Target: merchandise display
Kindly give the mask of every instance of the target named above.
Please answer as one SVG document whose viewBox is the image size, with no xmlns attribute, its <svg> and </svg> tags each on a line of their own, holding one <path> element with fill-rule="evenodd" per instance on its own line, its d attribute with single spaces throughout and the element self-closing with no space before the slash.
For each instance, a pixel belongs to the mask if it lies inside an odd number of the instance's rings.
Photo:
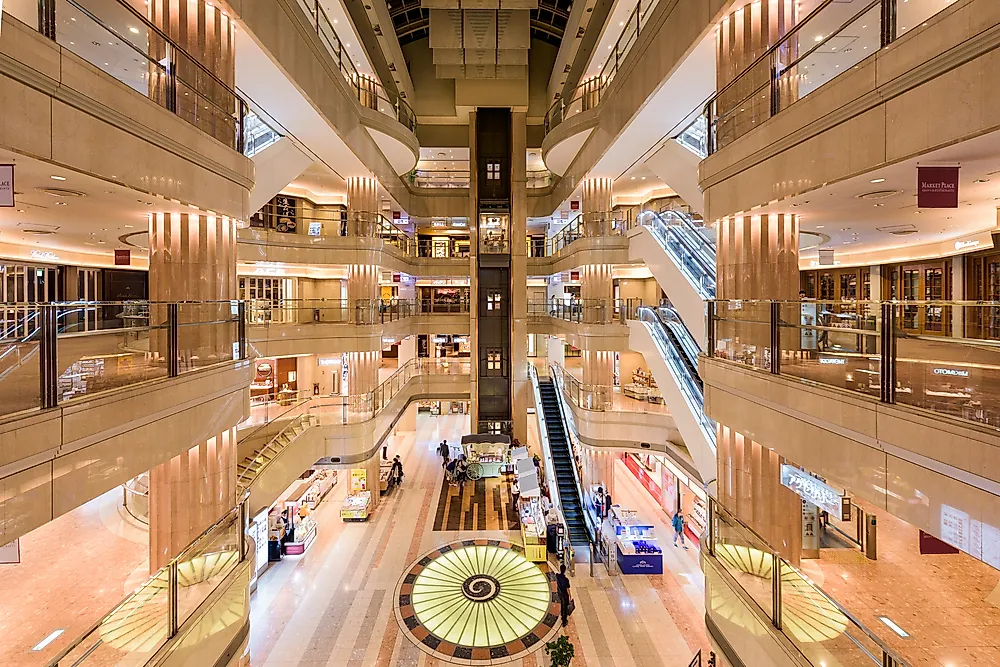
<svg viewBox="0 0 1000 667">
<path fill-rule="evenodd" d="M 308 497 L 313 485 L 310 481 L 303 481 L 298 483 L 283 503 L 284 507 L 280 521 L 286 523 L 286 534 L 282 541 L 284 555 L 301 555 L 314 542 L 317 535 L 317 525 L 310 515 L 312 510 Z"/>
<path fill-rule="evenodd" d="M 352 520 L 357 521 L 364 521 L 369 518 L 369 514 L 371 502 L 371 495 L 369 491 L 361 491 L 347 496 L 345 499 L 341 509 L 341 518 L 346 521 Z"/>
<path fill-rule="evenodd" d="M 633 371 L 632 380 L 631 384 L 626 384 L 622 389 L 624 395 L 632 398 L 638 400 L 646 401 L 652 403 L 663 403 L 663 396 L 655 381 L 650 373 L 640 368 Z"/>
<path fill-rule="evenodd" d="M 656 541 L 654 525 L 640 521 L 635 511 L 614 504 L 603 527 L 604 534 L 610 536 L 614 534 L 617 564 L 622 574 L 663 574 L 662 550 Z"/>
<path fill-rule="evenodd" d="M 317 470 L 311 477 L 306 480 L 309 485 L 303 497 L 303 502 L 307 503 L 311 510 L 315 510 L 337 482 L 338 475 L 336 470 Z"/>
<path fill-rule="evenodd" d="M 511 469 L 508 454 L 510 439 L 506 436 L 474 435 L 468 435 L 462 437 L 462 448 L 469 464 L 467 475 L 469 480 L 476 480 L 482 478 L 494 478 Z"/>
<path fill-rule="evenodd" d="M 525 557 L 532 562 L 545 562 L 547 558 L 547 526 L 540 498 L 522 498 L 518 502 L 522 539 L 525 551 Z"/>
</svg>

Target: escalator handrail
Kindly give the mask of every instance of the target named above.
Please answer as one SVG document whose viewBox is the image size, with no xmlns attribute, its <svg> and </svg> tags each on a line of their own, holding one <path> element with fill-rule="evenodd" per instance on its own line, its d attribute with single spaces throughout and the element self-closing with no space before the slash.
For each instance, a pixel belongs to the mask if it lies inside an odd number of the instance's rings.
<svg viewBox="0 0 1000 667">
<path fill-rule="evenodd" d="M 646 211 L 637 215 L 637 226 L 646 226 L 657 242 L 694 286 L 703 299 L 714 299 L 716 277 L 714 265 L 710 266 L 697 251 L 691 249 L 685 233 L 679 232 L 677 226 L 672 226 L 665 223 L 659 213 L 652 211 Z M 669 242 L 670 238 L 678 239 L 680 248 Z M 695 266 L 690 267 L 688 260 Z"/>
<path fill-rule="evenodd" d="M 694 338 L 690 333 L 676 309 L 671 306 L 659 306 L 653 310 L 655 315 L 666 327 L 676 340 L 677 344 L 682 348 L 689 362 L 689 366 L 697 371 L 697 359 L 701 350 Z"/>
<path fill-rule="evenodd" d="M 559 385 L 558 375 L 554 367 L 550 367 L 553 385 L 556 395 L 556 402 L 560 415 L 569 451 L 574 483 L 587 531 L 587 537 L 591 544 L 595 544 L 595 537 L 597 533 L 597 526 L 592 525 L 593 520 L 585 505 L 585 497 L 573 455 L 572 440 L 564 407 L 562 389 Z"/>
<path fill-rule="evenodd" d="M 542 449 L 543 457 L 547 459 L 546 470 L 552 472 L 552 480 L 557 481 L 554 474 L 555 470 L 554 458 L 549 437 L 549 423 L 546 416 L 540 388 L 540 381 L 537 375 L 537 371 L 529 361 L 529 375 L 532 381 L 533 391 L 536 398 L 536 416 L 540 422 L 539 438 Z M 563 509 L 561 495 L 557 493 L 553 503 L 559 514 L 566 531 L 568 537 L 569 529 Z M 550 489 L 553 485 L 549 483 Z"/>
<path fill-rule="evenodd" d="M 669 210 L 661 213 L 654 213 L 667 230 L 677 237 L 705 274 L 710 276 L 714 279 L 716 271 L 715 260 L 715 252 L 713 247 L 694 227 L 692 222 L 681 212 Z M 681 225 L 671 224 L 665 220 L 665 215 L 681 221 Z M 712 258 L 704 257 L 703 252 L 707 248 Z M 697 241 L 691 239 L 695 237 Z"/>
</svg>

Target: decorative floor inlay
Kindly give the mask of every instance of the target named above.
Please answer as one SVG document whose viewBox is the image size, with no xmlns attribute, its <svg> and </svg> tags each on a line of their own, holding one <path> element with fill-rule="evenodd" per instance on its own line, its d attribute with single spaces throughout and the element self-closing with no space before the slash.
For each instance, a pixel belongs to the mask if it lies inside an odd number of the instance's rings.
<svg viewBox="0 0 1000 667">
<path fill-rule="evenodd" d="M 559 605 L 554 574 L 544 566 L 527 561 L 520 546 L 499 540 L 469 539 L 445 545 L 419 559 L 406 570 L 397 587 L 396 617 L 405 635 L 425 652 L 446 661 L 472 661 L 466 664 L 498 664 L 515 660 L 538 648 L 559 630 Z"/>
</svg>

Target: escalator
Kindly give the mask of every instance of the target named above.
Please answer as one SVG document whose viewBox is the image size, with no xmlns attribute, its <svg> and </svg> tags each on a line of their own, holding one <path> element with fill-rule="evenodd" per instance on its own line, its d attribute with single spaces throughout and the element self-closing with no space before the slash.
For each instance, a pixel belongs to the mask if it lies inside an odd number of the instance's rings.
<svg viewBox="0 0 1000 667">
<path fill-rule="evenodd" d="M 675 309 L 671 307 L 649 308 L 638 308 L 636 318 L 628 321 L 630 331 L 629 348 L 642 354 L 663 394 L 665 402 L 704 482 L 708 483 L 716 478 L 716 424 L 704 414 L 704 399 L 703 384 L 698 372 L 698 345 Z"/>
<path fill-rule="evenodd" d="M 681 211 L 646 211 L 638 216 L 636 225 L 630 233 L 629 253 L 631 261 L 644 261 L 686 324 L 699 348 L 703 348 L 706 340 L 705 301 L 716 298 L 716 254 L 710 231 L 698 225 L 690 215 Z"/>
<path fill-rule="evenodd" d="M 538 385 L 544 414 L 547 433 L 562 510 L 567 526 L 570 541 L 574 546 L 587 544 L 591 541 L 585 518 L 580 491 L 577 481 L 564 423 L 558 403 L 557 389 L 551 379 L 539 379 Z"/>
</svg>

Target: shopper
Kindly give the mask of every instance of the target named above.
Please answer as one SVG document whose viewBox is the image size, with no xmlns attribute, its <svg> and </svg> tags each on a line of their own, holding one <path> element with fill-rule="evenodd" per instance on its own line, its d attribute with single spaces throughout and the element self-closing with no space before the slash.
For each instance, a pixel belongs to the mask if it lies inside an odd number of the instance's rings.
<svg viewBox="0 0 1000 667">
<path fill-rule="evenodd" d="M 382 450 L 382 459 L 384 460 L 388 460 L 387 451 L 387 444 L 384 444 Z"/>
<path fill-rule="evenodd" d="M 389 476 L 395 485 L 401 485 L 403 481 L 404 475 L 403 469 L 399 455 L 396 455 L 394 458 L 390 468 L 390 472 Z"/>
<path fill-rule="evenodd" d="M 450 448 L 448 447 L 447 440 L 443 440 L 439 446 L 438 451 L 442 458 L 442 468 L 447 468 L 450 458 Z"/>
<path fill-rule="evenodd" d="M 464 492 L 464 485 L 467 479 L 467 474 L 468 464 L 464 455 L 460 455 L 456 469 L 456 474 L 460 491 L 460 494 Z"/>
<path fill-rule="evenodd" d="M 445 469 L 446 473 L 445 478 L 446 482 L 450 485 L 453 485 L 457 483 L 456 476 L 456 469 L 458 462 L 457 460 L 450 460 L 446 465 Z"/>
<path fill-rule="evenodd" d="M 611 508 L 613 503 L 612 498 L 610 491 L 606 491 L 604 495 L 604 506 L 603 519 L 607 519 L 610 513 Z"/>
<path fill-rule="evenodd" d="M 684 533 L 685 525 L 685 520 L 681 511 L 679 509 L 672 519 L 672 526 L 674 530 L 674 536 L 673 543 L 676 548 L 679 537 L 681 545 L 685 550 L 689 549 L 685 543 Z"/>
<path fill-rule="evenodd" d="M 561 563 L 559 572 L 556 576 L 557 589 L 560 603 L 562 622 L 563 626 L 567 626 L 568 618 L 573 610 L 574 605 L 570 597 L 570 583 L 568 578 L 565 573 L 566 571 L 566 565 Z"/>
</svg>

